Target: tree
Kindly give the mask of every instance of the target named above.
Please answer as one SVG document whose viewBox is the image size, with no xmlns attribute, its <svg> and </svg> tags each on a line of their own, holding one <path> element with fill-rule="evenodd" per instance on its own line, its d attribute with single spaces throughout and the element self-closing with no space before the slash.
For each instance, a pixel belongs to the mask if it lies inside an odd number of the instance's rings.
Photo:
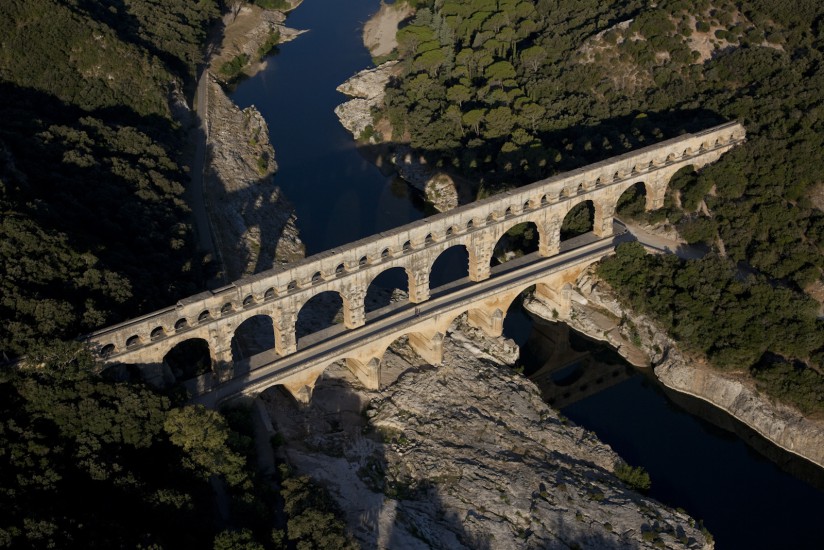
<svg viewBox="0 0 824 550">
<path fill-rule="evenodd" d="M 480 127 L 485 119 L 486 111 L 485 109 L 474 109 L 464 113 L 462 119 L 463 123 L 473 129 L 476 135 L 480 135 Z"/>
</svg>

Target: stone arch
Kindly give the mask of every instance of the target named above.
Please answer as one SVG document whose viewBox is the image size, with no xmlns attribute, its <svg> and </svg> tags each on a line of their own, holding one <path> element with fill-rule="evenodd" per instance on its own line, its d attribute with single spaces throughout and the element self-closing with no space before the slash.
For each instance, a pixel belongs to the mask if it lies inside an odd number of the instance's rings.
<svg viewBox="0 0 824 550">
<path fill-rule="evenodd" d="M 100 350 L 98 355 L 102 358 L 107 358 L 114 354 L 117 351 L 115 345 L 111 343 L 104 345 Z"/>
<path fill-rule="evenodd" d="M 175 322 L 174 327 L 174 331 L 178 332 L 182 331 L 188 328 L 189 326 L 188 320 L 185 318 L 180 318 Z"/>
<path fill-rule="evenodd" d="M 305 301 L 298 309 L 296 324 L 296 340 L 298 341 L 314 333 L 326 330 L 343 323 L 343 309 L 346 305 L 343 295 L 336 291 L 323 291 Z"/>
<path fill-rule="evenodd" d="M 150 336 L 150 340 L 153 341 L 159 340 L 166 337 L 166 332 L 163 326 L 158 326 L 151 331 Z"/>
<path fill-rule="evenodd" d="M 365 301 L 365 313 L 369 313 L 390 305 L 393 301 L 393 297 L 397 298 L 395 290 L 406 293 L 407 298 L 402 302 L 408 302 L 409 287 L 411 276 L 408 270 L 402 267 L 390 267 L 382 271 L 371 280 L 366 290 Z"/>
<path fill-rule="evenodd" d="M 576 237 L 592 231 L 594 227 L 595 207 L 593 200 L 587 200 L 579 203 L 572 207 L 563 218 L 560 230 L 560 237 L 561 241 Z"/>
<path fill-rule="evenodd" d="M 169 368 L 177 381 L 187 380 L 212 371 L 214 362 L 213 353 L 207 340 L 200 338 L 192 338 L 181 341 L 174 346 L 163 356 L 163 364 Z"/>
<path fill-rule="evenodd" d="M 202 323 L 207 322 L 212 319 L 211 312 L 208 310 L 203 310 L 198 316 L 198 323 Z"/>
<path fill-rule="evenodd" d="M 274 350 L 275 346 L 275 337 L 273 320 L 270 316 L 261 314 L 252 316 L 245 320 L 235 329 L 231 341 L 231 348 L 233 361 L 237 363 L 242 360 L 266 351 Z"/>
<path fill-rule="evenodd" d="M 615 211 L 618 216 L 624 217 L 629 219 L 638 217 L 642 213 L 647 210 L 648 198 L 651 194 L 646 183 L 642 181 L 638 181 L 631 185 L 627 186 L 619 197 L 616 202 Z"/>
<path fill-rule="evenodd" d="M 442 251 L 432 263 L 429 268 L 429 285 L 431 291 L 439 287 L 445 285 L 461 278 L 469 276 L 469 249 L 463 244 L 455 244 Z"/>
<path fill-rule="evenodd" d="M 513 224 L 503 233 L 494 246 L 490 261 L 490 265 L 498 265 L 515 258 L 535 252 L 539 251 L 539 244 L 543 236 L 538 225 L 534 222 L 530 221 L 524 221 L 524 222 Z"/>
<path fill-rule="evenodd" d="M 227 302 L 225 303 L 224 303 L 220 310 L 221 315 L 224 316 L 232 313 L 234 309 L 233 305 L 231 302 Z"/>
<path fill-rule="evenodd" d="M 132 348 L 137 346 L 141 344 L 143 342 L 142 341 L 139 335 L 133 335 L 129 337 L 128 337 L 126 341 L 126 348 Z"/>
<path fill-rule="evenodd" d="M 275 290 L 274 288 L 269 288 L 264 292 L 263 299 L 267 301 L 270 300 L 274 299 L 276 295 Z"/>
</svg>

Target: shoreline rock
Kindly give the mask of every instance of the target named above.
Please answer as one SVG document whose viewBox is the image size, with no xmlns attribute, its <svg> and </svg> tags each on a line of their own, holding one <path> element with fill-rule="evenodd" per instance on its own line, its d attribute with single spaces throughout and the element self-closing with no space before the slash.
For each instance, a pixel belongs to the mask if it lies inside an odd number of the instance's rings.
<svg viewBox="0 0 824 550">
<path fill-rule="evenodd" d="M 577 280 L 577 288 L 567 290 L 577 294 L 578 299 L 573 301 L 571 314 L 566 318 L 554 318 L 553 312 L 536 299 L 525 301 L 525 308 L 548 321 L 562 321 L 593 339 L 607 342 L 631 363 L 639 367 L 652 367 L 654 373 L 662 384 L 673 391 L 694 397 L 717 407 L 744 424 L 778 447 L 824 468 L 824 423 L 806 417 L 792 407 L 774 402 L 756 390 L 751 380 L 736 375 L 715 370 L 700 359 L 686 356 L 675 341 L 668 337 L 650 318 L 625 309 L 619 304 L 611 288 L 588 270 Z"/>
<path fill-rule="evenodd" d="M 267 123 L 253 105 L 241 111 L 230 99 L 214 78 L 209 85 L 208 142 L 207 165 L 204 182 L 213 228 L 229 280 L 270 268 L 277 264 L 295 261 L 304 257 L 305 249 L 299 238 L 294 210 L 274 181 L 273 175 L 277 169 L 274 150 L 269 141 Z"/>
</svg>

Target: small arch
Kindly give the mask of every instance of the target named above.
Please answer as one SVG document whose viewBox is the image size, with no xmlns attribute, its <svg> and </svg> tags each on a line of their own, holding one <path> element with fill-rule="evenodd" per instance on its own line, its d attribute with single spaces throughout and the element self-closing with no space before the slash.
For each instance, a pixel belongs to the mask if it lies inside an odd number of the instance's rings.
<svg viewBox="0 0 824 550">
<path fill-rule="evenodd" d="M 242 303 L 244 307 L 248 307 L 254 304 L 255 301 L 253 295 L 247 295 L 249 296 L 245 297 Z"/>
<path fill-rule="evenodd" d="M 582 183 L 579 183 L 576 189 L 575 193 L 576 195 L 583 194 L 585 191 Z"/>
<path fill-rule="evenodd" d="M 614 173 L 613 180 L 615 182 L 619 181 L 622 179 L 619 171 L 617 171 Z"/>
<path fill-rule="evenodd" d="M 159 326 L 152 330 L 150 334 L 150 340 L 154 341 L 165 337 L 166 335 L 165 331 L 162 326 Z"/>
<path fill-rule="evenodd" d="M 490 213 L 487 217 L 486 221 L 487 223 L 487 224 L 496 222 L 495 221 L 495 215 L 494 213 Z"/>
<path fill-rule="evenodd" d="M 126 348 L 132 348 L 140 344 L 141 342 L 140 337 L 137 335 L 133 335 L 126 340 Z"/>
<path fill-rule="evenodd" d="M 598 177 L 595 182 L 596 187 L 602 186 L 603 184 L 602 178 L 600 177 Z"/>
<path fill-rule="evenodd" d="M 586 200 L 578 204 L 569 211 L 564 218 L 561 227 L 561 240 L 570 239 L 592 231 L 594 226 L 594 203 L 590 200 Z"/>
<path fill-rule="evenodd" d="M 409 279 L 408 272 L 402 267 L 394 267 L 385 270 L 372 279 L 367 288 L 364 301 L 365 313 L 369 313 L 377 310 L 399 301 L 408 301 L 408 299 L 404 300 L 400 300 L 401 297 L 396 290 L 401 292 L 408 297 Z"/>
<path fill-rule="evenodd" d="M 316 284 L 322 282 L 323 280 L 322 274 L 319 270 L 318 272 L 316 272 L 312 275 L 311 280 L 312 284 Z"/>
<path fill-rule="evenodd" d="M 211 319 L 211 314 L 209 310 L 204 310 L 206 311 L 201 312 L 198 317 L 198 323 L 202 323 L 207 321 Z"/>
<path fill-rule="evenodd" d="M 526 211 L 530 210 L 530 202 L 528 199 L 523 205 L 523 210 Z"/>
<path fill-rule="evenodd" d="M 513 212 L 512 207 L 507 207 L 504 214 L 505 218 L 509 218 L 514 216 Z"/>
<path fill-rule="evenodd" d="M 116 349 L 114 345 L 115 344 L 108 344 L 104 346 L 100 350 L 99 354 L 101 358 L 107 358 L 114 354 L 114 353 Z"/>
<path fill-rule="evenodd" d="M 287 286 L 287 291 L 293 291 L 297 289 L 297 282 L 293 280 L 289 282 Z"/>
<path fill-rule="evenodd" d="M 457 244 L 448 248 L 439 254 L 430 267 L 429 280 L 429 286 L 431 290 L 469 276 L 469 253 L 467 247 L 461 244 Z"/>
<path fill-rule="evenodd" d="M 407 253 L 411 251 L 412 249 L 411 243 L 410 241 L 406 241 L 402 246 L 402 251 L 403 253 Z"/>
<path fill-rule="evenodd" d="M 222 306 L 220 311 L 221 315 L 225 315 L 230 313 L 233 311 L 233 307 L 231 303 L 232 302 L 227 302 Z"/>
<path fill-rule="evenodd" d="M 644 182 L 637 182 L 626 189 L 620 196 L 616 204 L 616 214 L 623 218 L 637 218 L 645 211 L 647 202 L 647 190 Z"/>
<path fill-rule="evenodd" d="M 699 153 L 703 153 L 703 152 L 707 151 L 708 147 L 709 147 L 707 143 L 706 142 L 702 142 L 698 150 Z"/>
<path fill-rule="evenodd" d="M 339 277 L 340 276 L 342 276 L 345 272 L 345 266 L 344 264 L 340 264 L 336 267 L 335 271 L 335 275 Z"/>
<path fill-rule="evenodd" d="M 692 156 L 693 154 L 693 152 L 691 148 L 686 148 L 683 152 L 682 154 L 682 158 L 686 158 Z"/>
<path fill-rule="evenodd" d="M 232 358 L 235 363 L 252 356 L 275 348 L 274 327 L 272 319 L 267 315 L 255 315 L 243 321 L 235 330 L 232 336 L 231 342 Z"/>
<path fill-rule="evenodd" d="M 549 201 L 547 195 L 543 195 L 540 200 L 540 204 L 541 206 L 545 206 L 549 204 Z"/>
<path fill-rule="evenodd" d="M 639 170 L 637 165 L 633 165 L 630 175 L 637 175 L 639 174 Z"/>
<path fill-rule="evenodd" d="M 666 157 L 665 163 L 667 164 L 671 164 L 674 163 L 675 159 L 675 155 L 673 152 Z"/>
<path fill-rule="evenodd" d="M 342 324 L 344 303 L 341 295 L 335 291 L 325 291 L 317 294 L 305 302 L 298 312 L 296 323 L 296 338 L 299 344 L 301 339 L 334 326 Z"/>
<path fill-rule="evenodd" d="M 177 381 L 187 380 L 212 371 L 212 359 L 209 346 L 206 340 L 198 338 L 194 338 L 185 340 L 174 346 L 163 358 L 163 364 L 167 365 Z"/>
<path fill-rule="evenodd" d="M 453 225 L 452 227 L 449 227 L 446 231 L 446 236 L 449 237 L 451 237 L 455 232 L 456 230 Z"/>
<path fill-rule="evenodd" d="M 270 288 L 265 291 L 264 296 L 264 300 L 270 300 L 275 298 L 275 292 L 274 288 Z"/>
<path fill-rule="evenodd" d="M 386 248 L 382 250 L 381 255 L 381 259 L 385 259 L 389 258 L 390 252 L 388 248 Z"/>
<path fill-rule="evenodd" d="M 358 267 L 360 268 L 364 267 L 368 264 L 368 260 L 367 256 L 364 256 L 360 258 L 358 262 Z"/>
<path fill-rule="evenodd" d="M 466 229 L 468 230 L 473 228 L 474 226 L 474 220 L 470 219 L 467 223 L 466 225 Z"/>
<path fill-rule="evenodd" d="M 653 170 L 655 167 L 655 161 L 651 160 L 648 165 L 648 170 Z"/>
<path fill-rule="evenodd" d="M 539 235 L 539 231 L 535 222 L 523 222 L 514 225 L 510 228 L 500 238 L 495 245 L 490 261 L 490 265 L 495 266 L 516 258 L 525 255 L 538 251 Z"/>
<path fill-rule="evenodd" d="M 181 331 L 189 327 L 187 319 L 183 318 L 180 318 L 175 322 L 174 327 L 175 331 Z"/>
<path fill-rule="evenodd" d="M 431 233 L 426 235 L 424 243 L 426 245 L 430 245 L 434 243 L 434 240 L 432 235 Z"/>
</svg>

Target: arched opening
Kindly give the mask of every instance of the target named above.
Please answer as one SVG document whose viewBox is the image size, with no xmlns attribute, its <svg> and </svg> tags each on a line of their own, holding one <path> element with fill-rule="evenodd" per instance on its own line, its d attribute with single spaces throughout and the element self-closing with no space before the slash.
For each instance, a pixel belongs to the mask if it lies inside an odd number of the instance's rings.
<svg viewBox="0 0 824 550">
<path fill-rule="evenodd" d="M 367 290 L 365 298 L 365 313 L 369 313 L 383 308 L 395 303 L 408 301 L 408 275 L 404 268 L 396 267 L 384 271 L 372 280 Z"/>
<path fill-rule="evenodd" d="M 432 234 L 427 234 L 425 238 L 424 244 L 428 246 L 434 243 L 434 240 Z"/>
<path fill-rule="evenodd" d="M 323 279 L 322 275 L 320 271 L 313 273 L 311 280 L 312 283 L 315 284 L 319 283 L 323 281 Z"/>
<path fill-rule="evenodd" d="M 205 310 L 205 311 L 201 312 L 198 317 L 198 322 L 201 323 L 206 322 L 211 319 L 211 315 L 209 311 Z"/>
<path fill-rule="evenodd" d="M 322 331 L 343 323 L 343 301 L 340 295 L 334 291 L 325 291 L 314 296 L 303 305 L 299 312 L 296 324 L 296 337 L 300 347 L 300 340 L 318 332 Z"/>
<path fill-rule="evenodd" d="M 412 250 L 412 246 L 410 241 L 405 241 L 402 247 L 402 251 L 403 253 L 407 253 L 411 251 Z"/>
<path fill-rule="evenodd" d="M 212 370 L 212 361 L 208 343 L 205 339 L 194 338 L 183 341 L 176 345 L 164 356 L 163 363 L 168 366 L 175 377 L 177 381 L 187 380 L 208 372 Z"/>
<path fill-rule="evenodd" d="M 275 345 L 273 320 L 268 315 L 256 315 L 246 320 L 237 327 L 232 338 L 231 343 L 233 361 L 237 362 L 262 352 L 274 349 Z"/>
<path fill-rule="evenodd" d="M 115 346 L 112 344 L 108 344 L 104 346 L 100 350 L 99 354 L 101 358 L 106 358 L 112 355 L 115 351 Z"/>
<path fill-rule="evenodd" d="M 126 342 L 126 347 L 129 348 L 135 347 L 141 343 L 140 338 L 139 336 L 135 335 L 130 337 L 129 337 Z"/>
<path fill-rule="evenodd" d="M 433 291 L 439 287 L 469 276 L 469 254 L 467 248 L 463 245 L 455 245 L 443 251 L 433 263 L 430 272 L 430 281 L 429 286 Z"/>
<path fill-rule="evenodd" d="M 388 248 L 386 248 L 382 250 L 381 255 L 381 259 L 386 259 L 389 257 L 390 253 Z"/>
<path fill-rule="evenodd" d="M 531 285 L 525 289 L 510 303 L 505 315 L 503 322 L 503 336 L 516 342 L 519 346 L 523 346 L 527 341 L 532 330 L 533 324 L 532 318 L 523 307 L 523 303 L 525 298 L 531 297 L 534 293 L 536 285 Z"/>
<path fill-rule="evenodd" d="M 620 217 L 627 219 L 637 219 L 641 217 L 645 211 L 646 205 L 646 185 L 642 182 L 637 182 L 625 190 L 619 198 L 616 205 L 616 214 Z"/>
<path fill-rule="evenodd" d="M 275 292 L 274 288 L 270 288 L 265 291 L 264 296 L 264 300 L 270 300 L 275 298 Z"/>
<path fill-rule="evenodd" d="M 543 195 L 541 198 L 540 202 L 541 206 L 545 206 L 549 204 L 549 201 L 547 195 Z"/>
<path fill-rule="evenodd" d="M 338 277 L 342 276 L 345 272 L 345 268 L 344 264 L 340 264 L 336 267 L 335 271 L 335 275 Z"/>
<path fill-rule="evenodd" d="M 565 216 L 561 228 L 561 241 L 576 237 L 592 231 L 594 226 L 594 205 L 592 201 L 588 200 L 581 203 L 572 208 Z"/>
<path fill-rule="evenodd" d="M 243 302 L 242 302 L 244 307 L 248 307 L 254 304 L 254 298 L 252 295 L 248 295 L 248 296 L 244 298 Z"/>
<path fill-rule="evenodd" d="M 174 326 L 175 330 L 176 331 L 180 331 L 184 330 L 189 327 L 188 326 L 188 322 L 185 318 L 181 318 L 176 321 Z"/>
<path fill-rule="evenodd" d="M 539 233 L 536 224 L 532 222 L 523 222 L 513 226 L 499 239 L 494 248 L 490 263 L 493 266 L 501 264 L 513 259 L 538 251 L 539 239 Z"/>
<path fill-rule="evenodd" d="M 159 326 L 152 330 L 150 334 L 150 340 L 154 341 L 165 337 L 166 335 L 165 331 L 162 326 Z"/>
<path fill-rule="evenodd" d="M 366 256 L 364 256 L 360 258 L 358 264 L 359 268 L 361 268 L 367 266 L 368 262 L 368 260 Z"/>
<path fill-rule="evenodd" d="M 231 303 L 225 303 L 221 308 L 220 313 L 221 311 L 221 315 L 225 315 L 230 313 L 233 311 L 233 307 Z"/>
</svg>

